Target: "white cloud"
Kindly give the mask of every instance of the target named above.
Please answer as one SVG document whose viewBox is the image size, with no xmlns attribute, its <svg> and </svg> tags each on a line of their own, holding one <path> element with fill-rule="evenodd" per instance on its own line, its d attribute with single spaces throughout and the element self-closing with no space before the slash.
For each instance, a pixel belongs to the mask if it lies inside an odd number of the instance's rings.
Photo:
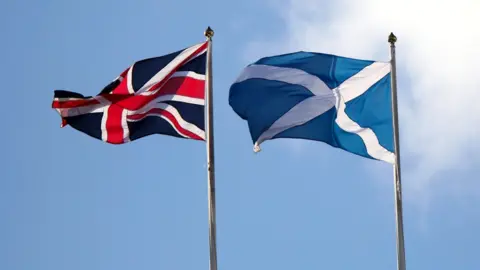
<svg viewBox="0 0 480 270">
<path fill-rule="evenodd" d="M 404 176 L 406 184 L 417 190 L 423 190 L 440 181 L 435 181 L 439 173 L 446 170 L 464 168 L 473 168 L 480 163 L 480 105 L 476 105 L 480 98 L 480 18 L 477 14 L 480 9 L 480 0 L 443 1 L 439 0 L 336 0 L 328 3 L 312 0 L 288 0 L 276 2 L 274 7 L 286 24 L 285 34 L 277 39 L 263 37 L 272 41 L 261 40 L 253 42 L 248 50 L 250 60 L 262 56 L 301 50 L 323 52 L 364 59 L 376 59 L 384 61 L 389 59 L 388 33 L 393 32 L 398 36 L 397 49 L 397 57 L 399 84 L 402 160 L 404 160 Z M 454 178 L 450 181 L 462 182 Z"/>
</svg>

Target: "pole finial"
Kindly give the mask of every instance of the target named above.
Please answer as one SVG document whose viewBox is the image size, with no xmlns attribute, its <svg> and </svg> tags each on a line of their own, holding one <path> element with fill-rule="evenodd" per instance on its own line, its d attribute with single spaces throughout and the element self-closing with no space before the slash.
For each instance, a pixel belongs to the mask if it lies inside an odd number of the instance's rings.
<svg viewBox="0 0 480 270">
<path fill-rule="evenodd" d="M 389 37 L 388 38 L 388 42 L 392 44 L 392 46 L 395 42 L 396 44 L 397 38 L 393 33 L 390 33 Z"/>
<path fill-rule="evenodd" d="M 211 39 L 213 37 L 214 33 L 213 29 L 209 26 L 208 27 L 205 31 L 204 35 L 209 39 Z"/>
</svg>

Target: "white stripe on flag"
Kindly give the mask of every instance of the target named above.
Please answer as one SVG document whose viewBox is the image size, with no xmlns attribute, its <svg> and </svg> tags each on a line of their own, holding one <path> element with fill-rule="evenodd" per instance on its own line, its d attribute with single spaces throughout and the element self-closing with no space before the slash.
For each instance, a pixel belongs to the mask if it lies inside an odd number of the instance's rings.
<svg viewBox="0 0 480 270">
<path fill-rule="evenodd" d="M 108 112 L 110 105 L 103 107 L 103 113 L 101 125 L 102 140 L 106 142 L 107 142 L 108 136 L 108 131 L 106 125 L 108 118 Z"/>
<path fill-rule="evenodd" d="M 127 87 L 128 91 L 130 94 L 134 94 L 135 93 L 132 83 L 132 78 L 133 68 L 135 64 L 133 64 L 129 69 L 127 75 Z"/>
<path fill-rule="evenodd" d="M 126 143 L 130 141 L 128 124 L 127 121 L 127 115 L 128 113 L 126 109 L 123 109 L 122 112 L 121 120 L 121 124 L 123 129 L 123 142 Z"/>
<path fill-rule="evenodd" d="M 346 80 L 339 86 L 337 88 L 340 92 L 345 102 L 349 101 L 356 98 L 364 93 L 372 86 L 384 77 L 390 72 L 390 63 L 379 62 L 375 62 L 370 65 L 366 67 L 356 74 Z"/>
<path fill-rule="evenodd" d="M 188 77 L 199 80 L 205 80 L 205 75 L 196 73 L 192 71 L 178 71 L 171 75 L 172 79 L 174 77 Z"/>
<path fill-rule="evenodd" d="M 251 65 L 246 67 L 235 82 L 236 84 L 245 80 L 258 78 L 262 79 L 279 81 L 287 83 L 299 85 L 303 86 L 310 91 L 315 95 L 329 95 L 333 96 L 331 89 L 319 78 L 299 69 L 282 67 L 271 66 L 267 65 Z"/>
<path fill-rule="evenodd" d="M 346 106 L 342 95 L 338 93 L 338 88 L 333 91 L 336 93 L 337 101 L 336 107 L 337 109 L 337 116 L 335 121 L 340 128 L 347 132 L 355 134 L 359 136 L 362 140 L 366 148 L 368 154 L 372 157 L 376 159 L 385 161 L 394 165 L 395 161 L 395 157 L 393 153 L 381 146 L 377 137 L 373 131 L 369 128 L 364 128 L 354 121 L 347 115 L 345 111 Z"/>
<path fill-rule="evenodd" d="M 101 126 L 102 140 L 106 142 L 108 138 L 108 133 L 106 125 L 108 117 L 108 112 L 111 102 L 101 96 L 95 96 L 97 97 L 93 97 L 98 101 L 99 101 L 102 106 L 103 112 L 102 120 L 101 122 Z"/>
</svg>

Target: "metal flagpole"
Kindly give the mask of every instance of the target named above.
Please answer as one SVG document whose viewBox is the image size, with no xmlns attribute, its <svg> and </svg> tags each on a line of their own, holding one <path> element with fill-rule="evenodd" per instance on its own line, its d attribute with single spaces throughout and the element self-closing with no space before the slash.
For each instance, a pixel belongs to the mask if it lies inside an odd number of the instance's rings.
<svg viewBox="0 0 480 270">
<path fill-rule="evenodd" d="M 390 43 L 391 55 L 391 86 L 392 100 L 391 98 L 392 106 L 393 130 L 395 157 L 394 172 L 395 205 L 397 242 L 397 270 L 405 270 L 406 268 L 405 254 L 404 241 L 403 218 L 402 200 L 401 177 L 400 155 L 399 134 L 398 111 L 397 91 L 396 68 L 395 45 L 397 38 L 392 32 L 389 36 L 388 41 Z"/>
<path fill-rule="evenodd" d="M 208 175 L 208 181 L 209 225 L 210 262 L 210 270 L 217 270 L 216 236 L 215 197 L 215 183 L 214 150 L 213 118 L 212 82 L 212 56 L 211 45 L 214 32 L 209 26 L 205 32 L 208 44 L 207 52 L 206 73 L 206 107 L 207 111 L 206 126 L 207 161 Z"/>
</svg>

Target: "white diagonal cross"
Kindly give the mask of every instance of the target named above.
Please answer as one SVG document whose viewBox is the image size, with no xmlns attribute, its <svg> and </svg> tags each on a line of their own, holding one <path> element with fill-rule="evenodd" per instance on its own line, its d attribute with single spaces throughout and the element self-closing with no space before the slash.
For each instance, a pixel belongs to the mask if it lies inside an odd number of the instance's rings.
<svg viewBox="0 0 480 270">
<path fill-rule="evenodd" d="M 365 92 L 373 85 L 390 72 L 390 63 L 374 62 L 332 90 L 318 77 L 310 74 L 298 69 L 279 67 L 264 65 L 251 65 L 245 69 L 236 82 L 240 82 L 248 79 L 257 78 L 280 81 L 285 83 L 301 85 L 310 91 L 314 96 L 308 98 L 297 104 L 273 123 L 271 127 L 260 135 L 254 147 L 255 152 L 261 151 L 259 145 L 264 141 L 272 138 L 276 135 L 290 128 L 301 125 L 313 119 L 326 112 L 335 106 L 337 110 L 337 116 L 335 121 L 339 127 L 348 132 L 356 134 L 363 140 L 369 155 L 376 159 L 382 160 L 390 163 L 394 163 L 394 154 L 380 145 L 378 139 L 375 134 L 371 129 L 362 127 L 352 120 L 348 116 L 345 112 L 345 103 L 359 96 Z"/>
</svg>

